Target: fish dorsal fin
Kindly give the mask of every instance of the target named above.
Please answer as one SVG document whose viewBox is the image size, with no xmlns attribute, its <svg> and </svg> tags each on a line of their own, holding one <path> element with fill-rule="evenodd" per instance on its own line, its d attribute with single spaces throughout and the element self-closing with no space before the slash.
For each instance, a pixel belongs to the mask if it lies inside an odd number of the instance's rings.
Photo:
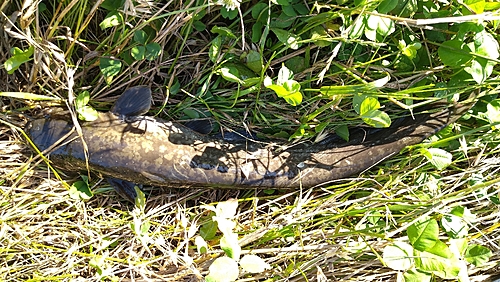
<svg viewBox="0 0 500 282">
<path fill-rule="evenodd" d="M 117 100 L 113 106 L 111 112 L 117 115 L 122 116 L 139 116 L 144 114 L 148 112 L 150 108 L 152 99 L 152 93 L 149 87 L 145 86 L 136 86 L 126 90 Z"/>
</svg>

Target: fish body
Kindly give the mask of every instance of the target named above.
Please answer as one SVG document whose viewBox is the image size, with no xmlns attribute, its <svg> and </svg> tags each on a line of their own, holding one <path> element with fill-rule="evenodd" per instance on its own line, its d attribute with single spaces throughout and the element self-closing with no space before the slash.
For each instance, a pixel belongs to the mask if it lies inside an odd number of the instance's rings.
<svg viewBox="0 0 500 282">
<path fill-rule="evenodd" d="M 461 116 L 471 105 L 456 105 L 435 112 L 419 114 L 393 123 L 391 127 L 373 132 L 359 130 L 352 132 L 348 143 L 332 134 L 316 144 L 308 142 L 294 145 L 287 145 L 242 138 L 240 140 L 216 138 L 201 134 L 179 124 L 152 117 L 140 116 L 125 116 L 118 110 L 105 113 L 99 113 L 98 120 L 81 123 L 82 136 L 88 146 L 88 162 L 91 169 L 99 172 L 106 176 L 127 181 L 158 186 L 185 187 L 238 188 L 255 188 L 259 187 L 280 188 L 313 187 L 333 180 L 347 177 L 362 171 L 397 153 L 408 145 L 416 144 L 438 131 Z M 41 150 L 45 150 L 69 133 L 73 126 L 71 121 L 55 118 L 35 119 L 29 129 L 29 134 L 36 146 Z M 69 135 L 62 144 L 50 153 L 50 160 L 58 167 L 68 170 L 86 170 L 86 164 L 82 138 L 76 132 Z M 121 109 L 126 112 L 142 113 L 144 109 L 132 110 L 126 106 L 115 105 L 114 109 Z M 145 88 L 133 88 L 144 94 Z"/>
</svg>

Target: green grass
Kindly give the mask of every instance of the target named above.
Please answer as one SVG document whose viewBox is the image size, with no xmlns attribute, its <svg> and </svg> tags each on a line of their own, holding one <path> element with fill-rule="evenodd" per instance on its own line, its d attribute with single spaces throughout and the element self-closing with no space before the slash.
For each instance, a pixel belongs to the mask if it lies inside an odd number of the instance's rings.
<svg viewBox="0 0 500 282">
<path fill-rule="evenodd" d="M 407 281 L 458 279 L 456 271 L 464 268 L 460 281 L 482 281 L 499 272 L 499 139 L 498 27 L 500 6 L 497 2 L 477 1 L 450 2 L 447 6 L 441 1 L 419 1 L 416 7 L 409 1 L 338 1 L 334 3 L 309 1 L 243 1 L 237 11 L 201 1 L 184 2 L 136 1 L 103 1 L 44 1 L 40 4 L 9 0 L 0 5 L 1 38 L 0 147 L 0 279 L 7 281 L 110 281 L 150 279 L 159 281 L 230 277 L 208 269 L 220 257 L 253 254 L 258 256 L 267 269 L 238 275 L 242 281 L 380 281 L 406 277 Z M 147 204 L 135 206 L 123 201 L 98 174 L 92 173 L 89 185 L 95 196 L 82 201 L 70 187 L 88 173 L 49 169 L 43 158 L 32 151 L 23 130 L 28 119 L 54 107 L 82 109 L 87 106 L 107 112 L 121 92 L 135 85 L 151 86 L 155 102 L 149 114 L 176 121 L 211 117 L 223 127 L 249 129 L 263 136 L 292 140 L 313 140 L 325 132 L 346 130 L 346 126 L 380 125 L 420 110 L 418 106 L 439 98 L 454 99 L 478 92 L 476 105 L 465 117 L 422 144 L 413 146 L 360 174 L 310 189 L 284 190 L 218 190 L 145 187 Z M 423 148 L 437 148 L 444 157 L 444 168 L 438 170 Z M 215 206 L 232 198 L 238 199 L 236 214 Z M 204 205 L 212 206 L 219 217 L 225 214 L 236 225 L 222 232 L 225 220 L 211 218 L 215 213 Z M 366 114 L 357 104 L 377 102 L 382 106 Z M 221 265 L 226 271 L 233 261 L 245 269 L 243 260 L 234 259 Z M 80 104 L 84 93 L 89 92 L 90 102 Z M 278 77 L 287 68 L 294 76 Z M 421 263 L 436 254 L 433 263 Z M 448 226 L 461 227 L 461 231 L 450 230 Z M 446 269 L 447 275 L 431 267 Z M 241 15 L 245 25 L 243 41 Z M 412 253 L 397 253 L 406 248 Z"/>
</svg>

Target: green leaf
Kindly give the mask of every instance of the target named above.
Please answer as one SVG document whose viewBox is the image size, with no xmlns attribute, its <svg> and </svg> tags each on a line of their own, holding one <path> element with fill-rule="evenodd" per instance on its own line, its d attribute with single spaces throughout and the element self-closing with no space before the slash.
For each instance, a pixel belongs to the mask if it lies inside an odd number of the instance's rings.
<svg viewBox="0 0 500 282">
<path fill-rule="evenodd" d="M 241 253 L 241 248 L 238 243 L 238 237 L 236 234 L 232 233 L 227 233 L 229 234 L 224 234 L 220 241 L 220 245 L 221 249 L 225 252 L 227 256 L 237 261 L 239 260 Z"/>
<path fill-rule="evenodd" d="M 404 271 L 409 269 L 414 265 L 413 256 L 413 247 L 405 242 L 395 242 L 394 244 L 386 246 L 383 251 L 383 263 L 390 268 L 394 270 L 400 271 Z"/>
<path fill-rule="evenodd" d="M 415 249 L 421 251 L 425 251 L 431 248 L 435 245 L 438 240 L 439 228 L 437 221 L 434 219 L 425 218 L 419 220 L 407 228 L 407 233 L 408 237 L 411 243 Z"/>
<path fill-rule="evenodd" d="M 155 42 L 154 43 L 150 43 L 146 45 L 146 51 L 145 56 L 146 60 L 152 61 L 156 59 L 161 54 L 162 48 L 161 50 L 161 45 Z"/>
<path fill-rule="evenodd" d="M 472 10 L 477 14 L 479 14 L 483 13 L 485 8 L 486 4 L 485 0 L 464 0 L 463 2 L 465 6 L 466 4 L 468 8 Z"/>
<path fill-rule="evenodd" d="M 364 31 L 365 35 L 369 40 L 374 41 L 381 41 L 385 37 L 391 34 L 395 31 L 395 27 L 394 23 L 391 19 L 385 18 L 375 15 L 368 15 L 366 21 L 366 27 Z M 381 38 L 377 38 L 377 35 L 381 36 Z"/>
<path fill-rule="evenodd" d="M 446 65 L 452 67 L 458 67 L 470 61 L 472 57 L 469 53 L 471 52 L 470 48 L 464 43 L 458 40 L 449 40 L 451 41 L 446 41 L 441 44 L 443 45 L 438 48 L 438 54 L 442 62 Z"/>
<path fill-rule="evenodd" d="M 495 59 L 499 58 L 499 45 L 495 38 L 491 34 L 484 30 L 474 35 L 474 42 L 467 45 L 474 53 L 490 58 Z M 484 82 L 493 72 L 493 67 L 497 64 L 494 61 L 479 57 L 475 57 L 470 66 L 464 68 L 465 71 L 471 74 L 475 81 L 480 84 Z"/>
<path fill-rule="evenodd" d="M 452 163 L 452 154 L 442 149 L 438 148 L 429 148 L 427 149 L 423 149 L 423 151 L 427 151 L 427 153 L 423 155 L 428 159 L 431 164 L 439 170 L 441 170 L 445 168 Z"/>
<path fill-rule="evenodd" d="M 388 114 L 384 112 L 379 110 L 375 110 L 368 113 L 362 116 L 363 121 L 367 124 L 373 127 L 378 128 L 386 128 L 390 126 L 391 124 L 391 120 Z"/>
<path fill-rule="evenodd" d="M 461 269 L 460 262 L 456 257 L 449 259 L 426 252 L 417 252 L 416 254 L 417 256 L 415 260 L 417 269 L 422 270 L 420 271 L 430 272 L 442 278 L 447 279 L 451 279 L 456 278 L 459 274 Z"/>
<path fill-rule="evenodd" d="M 218 69 L 216 73 L 220 75 L 226 80 L 231 82 L 235 82 L 241 84 L 243 84 L 243 80 L 239 78 L 239 73 L 237 68 L 233 66 L 228 66 L 230 67 L 222 67 Z"/>
<path fill-rule="evenodd" d="M 113 10 L 117 10 L 123 7 L 125 0 L 106 0 L 99 6 L 105 9 L 110 11 Z"/>
<path fill-rule="evenodd" d="M 76 97 L 75 102 L 75 107 L 77 110 L 81 108 L 82 108 L 87 105 L 90 100 L 90 95 L 88 91 L 83 91 Z"/>
<path fill-rule="evenodd" d="M 146 199 L 144 194 L 140 188 L 137 185 L 133 187 L 135 191 L 137 196 L 136 195 L 135 202 L 135 206 L 141 210 L 143 213 L 146 203 Z M 147 229 L 149 230 L 149 225 Z M 141 229 L 142 231 L 142 226 Z"/>
<path fill-rule="evenodd" d="M 98 113 L 96 110 L 89 106 L 84 106 L 78 109 L 77 110 L 77 111 L 79 115 L 79 119 L 86 121 L 93 121 L 97 119 L 98 117 Z"/>
<path fill-rule="evenodd" d="M 218 229 L 218 225 L 217 222 L 213 221 L 209 221 L 201 226 L 200 229 L 200 236 L 201 236 L 206 240 L 212 240 L 215 236 L 216 233 Z"/>
<path fill-rule="evenodd" d="M 261 273 L 268 269 L 271 269 L 271 266 L 267 263 L 261 258 L 255 255 L 247 255 L 243 256 L 239 263 L 243 270 L 250 273 Z"/>
<path fill-rule="evenodd" d="M 378 12 L 382 14 L 386 14 L 393 10 L 397 5 L 398 3 L 398 1 L 390 0 L 382 0 L 377 8 Z"/>
<path fill-rule="evenodd" d="M 11 49 L 11 53 L 14 55 L 8 59 L 4 62 L 4 67 L 8 73 L 8 74 L 12 74 L 23 64 L 31 60 L 32 59 L 31 57 L 34 52 L 34 47 L 30 46 L 27 50 L 23 51 L 19 48 L 15 47 Z"/>
<path fill-rule="evenodd" d="M 146 48 L 143 46 L 134 46 L 136 47 L 132 47 L 131 51 L 131 55 L 134 59 L 140 61 L 138 60 L 142 60 L 145 58 L 145 54 Z"/>
<path fill-rule="evenodd" d="M 484 266 L 489 260 L 489 259 L 492 255 L 492 251 L 487 248 L 479 245 L 472 245 L 468 247 L 464 257 L 467 261 L 468 262 L 478 267 Z"/>
<path fill-rule="evenodd" d="M 147 41 L 147 33 L 142 30 L 136 30 L 134 33 L 134 35 L 133 40 L 137 43 L 145 45 Z"/>
<path fill-rule="evenodd" d="M 417 270 L 419 269 L 410 269 L 403 274 L 404 280 L 404 282 L 430 282 L 432 278 L 432 277 L 430 274 L 419 271 Z"/>
<path fill-rule="evenodd" d="M 445 243 L 440 240 L 437 240 L 435 244 L 435 245 L 430 248 L 427 249 L 426 252 L 431 253 L 438 256 L 445 258 L 452 258 L 453 256 L 449 248 Z"/>
<path fill-rule="evenodd" d="M 492 123 L 500 122 L 500 99 L 496 99 L 494 100 L 493 100 L 487 104 L 487 108 L 486 115 L 491 124 Z"/>
<path fill-rule="evenodd" d="M 86 181 L 77 181 L 71 185 L 69 192 L 69 194 L 72 199 L 79 200 L 86 200 L 90 199 L 93 195 Z"/>
<path fill-rule="evenodd" d="M 391 122 L 390 118 L 388 114 L 379 110 L 380 104 L 377 98 L 371 97 L 366 97 L 361 104 L 359 108 L 359 113 L 364 122 L 371 126 L 378 128 L 390 127 Z"/>
<path fill-rule="evenodd" d="M 299 48 L 299 43 L 300 37 L 294 34 L 282 29 L 276 28 L 271 28 L 271 29 L 275 34 L 280 42 L 284 44 L 286 46 L 290 48 L 295 50 Z"/>
<path fill-rule="evenodd" d="M 211 32 L 217 34 L 231 38 L 235 39 L 237 38 L 229 28 L 225 27 L 214 26 L 213 28 L 212 26 Z"/>
<path fill-rule="evenodd" d="M 112 27 L 117 26 L 123 23 L 123 18 L 121 14 L 117 11 L 115 10 L 108 13 L 105 18 L 99 25 L 102 30 Z"/>
<path fill-rule="evenodd" d="M 371 97 L 366 97 L 362 102 L 359 109 L 359 113 L 362 117 L 363 116 L 380 108 L 380 104 L 377 98 Z"/>
<path fill-rule="evenodd" d="M 225 282 L 234 281 L 238 278 L 239 274 L 239 270 L 238 263 L 234 260 L 228 257 L 219 257 L 210 265 L 209 270 L 209 275 L 205 277 L 205 282 Z"/>
<path fill-rule="evenodd" d="M 100 58 L 100 64 L 99 66 L 102 74 L 106 77 L 107 77 L 111 78 L 115 76 L 120 72 L 122 64 L 119 60 L 112 59 L 103 57 L 104 58 Z"/>
<path fill-rule="evenodd" d="M 194 25 L 195 30 L 200 32 L 206 30 L 206 25 L 201 21 L 196 20 L 196 21 L 193 22 L 193 27 Z"/>
<path fill-rule="evenodd" d="M 263 66 L 263 62 L 262 57 L 260 53 L 254 50 L 250 50 L 247 55 L 246 58 L 246 64 L 248 68 L 249 68 L 256 73 L 260 73 L 262 70 Z"/>
<path fill-rule="evenodd" d="M 208 52 L 209 58 L 213 63 L 217 63 L 218 58 L 220 51 L 220 50 L 222 43 L 222 37 L 220 36 L 216 36 L 212 41 Z"/>
<path fill-rule="evenodd" d="M 335 133 L 340 137 L 346 141 L 349 141 L 349 130 L 347 125 L 341 125 L 336 128 L 335 129 Z"/>
<path fill-rule="evenodd" d="M 227 19 L 231 20 L 235 19 L 238 14 L 238 10 L 236 9 L 229 10 L 224 6 L 220 9 L 222 17 L 223 17 Z"/>
</svg>

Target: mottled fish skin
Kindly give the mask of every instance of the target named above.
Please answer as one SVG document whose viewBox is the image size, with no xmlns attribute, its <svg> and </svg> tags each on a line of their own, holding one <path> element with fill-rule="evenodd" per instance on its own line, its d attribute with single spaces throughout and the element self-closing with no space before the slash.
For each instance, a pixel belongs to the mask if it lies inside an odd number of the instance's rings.
<svg viewBox="0 0 500 282">
<path fill-rule="evenodd" d="M 387 128 L 371 133 L 360 130 L 351 134 L 351 142 L 340 141 L 338 137 L 331 136 L 318 143 L 304 143 L 287 148 L 278 144 L 266 144 L 249 140 L 237 140 L 227 141 L 200 134 L 184 126 L 152 117 L 138 117 L 127 121 L 111 112 L 101 113 L 96 121 L 81 123 L 83 135 L 88 147 L 90 168 L 106 176 L 149 185 L 178 187 L 246 188 L 267 187 L 278 188 L 311 187 L 358 173 L 399 152 L 406 146 L 419 143 L 457 119 L 471 107 L 470 104 L 456 104 L 433 113 L 417 114 L 415 118 L 407 117 Z M 69 132 L 73 125 L 68 120 L 48 118 L 34 120 L 29 128 L 29 133 L 35 145 L 41 150 L 45 150 Z M 81 137 L 74 133 L 68 138 L 73 140 L 50 153 L 50 160 L 58 167 L 68 170 L 85 170 L 86 166 Z M 436 109 L 446 104 L 436 102 L 430 106 Z"/>
</svg>

